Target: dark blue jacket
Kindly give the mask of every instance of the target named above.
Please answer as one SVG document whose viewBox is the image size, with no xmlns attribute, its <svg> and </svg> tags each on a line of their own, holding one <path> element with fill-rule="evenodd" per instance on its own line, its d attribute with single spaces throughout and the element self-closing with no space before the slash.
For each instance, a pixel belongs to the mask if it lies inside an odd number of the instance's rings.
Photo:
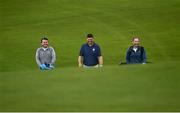
<svg viewBox="0 0 180 113">
<path fill-rule="evenodd" d="M 133 50 L 133 46 L 132 46 L 127 50 L 126 59 L 126 63 L 129 64 L 142 63 L 146 63 L 147 57 L 146 58 L 146 53 L 144 47 L 140 46 L 138 48 L 136 52 Z"/>
<path fill-rule="evenodd" d="M 83 44 L 80 50 L 80 54 L 78 55 L 83 56 L 83 64 L 87 66 L 94 66 L 98 64 L 99 64 L 98 57 L 102 56 L 101 55 L 101 52 L 100 47 L 96 44 L 92 44 L 94 45 L 90 46 L 87 44 Z"/>
</svg>

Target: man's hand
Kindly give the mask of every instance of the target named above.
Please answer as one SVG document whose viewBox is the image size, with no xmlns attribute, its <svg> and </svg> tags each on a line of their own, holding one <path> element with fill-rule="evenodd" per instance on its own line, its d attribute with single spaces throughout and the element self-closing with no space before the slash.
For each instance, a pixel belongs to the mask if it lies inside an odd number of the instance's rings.
<svg viewBox="0 0 180 113">
<path fill-rule="evenodd" d="M 84 66 L 80 63 L 79 62 L 79 67 L 83 67 Z"/>
<path fill-rule="evenodd" d="M 54 66 L 51 64 L 49 64 L 49 68 L 52 69 L 54 69 Z"/>
<path fill-rule="evenodd" d="M 46 65 L 45 64 L 41 64 L 40 67 L 41 70 L 45 70 L 46 69 Z"/>
<path fill-rule="evenodd" d="M 54 66 L 51 64 L 46 64 L 46 70 L 50 70 L 54 69 Z"/>
</svg>

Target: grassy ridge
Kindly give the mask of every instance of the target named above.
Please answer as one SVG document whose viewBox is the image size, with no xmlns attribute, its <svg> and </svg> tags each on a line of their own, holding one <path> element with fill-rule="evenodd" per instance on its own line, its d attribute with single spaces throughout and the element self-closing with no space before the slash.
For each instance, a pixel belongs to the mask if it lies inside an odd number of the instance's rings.
<svg viewBox="0 0 180 113">
<path fill-rule="evenodd" d="M 175 68 L 171 65 L 167 66 L 157 65 L 149 64 L 151 65 L 142 65 L 120 66 L 109 66 L 99 69 L 93 69 L 87 70 L 75 68 L 64 68 L 46 72 L 41 72 L 36 70 L 32 71 L 11 72 L 2 74 L 0 80 L 2 92 L 0 95 L 2 103 L 0 107 L 1 111 L 179 111 L 179 103 L 180 98 L 179 96 L 180 92 L 179 90 L 180 86 L 179 81 L 179 73 L 171 75 L 173 71 L 179 72 L 178 68 Z"/>
</svg>

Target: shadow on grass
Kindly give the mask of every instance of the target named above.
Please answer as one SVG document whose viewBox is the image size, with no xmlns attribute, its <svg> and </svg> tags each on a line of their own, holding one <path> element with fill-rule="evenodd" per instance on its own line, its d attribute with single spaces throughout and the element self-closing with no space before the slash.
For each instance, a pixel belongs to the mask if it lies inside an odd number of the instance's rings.
<svg viewBox="0 0 180 113">
<path fill-rule="evenodd" d="M 130 65 L 132 64 L 128 64 L 125 62 L 119 62 L 119 65 Z M 151 62 L 148 61 L 148 62 L 145 63 L 148 64 L 153 63 Z M 143 64 L 141 63 L 139 63 L 139 64 Z M 137 63 L 137 64 L 138 64 L 138 63 Z"/>
</svg>

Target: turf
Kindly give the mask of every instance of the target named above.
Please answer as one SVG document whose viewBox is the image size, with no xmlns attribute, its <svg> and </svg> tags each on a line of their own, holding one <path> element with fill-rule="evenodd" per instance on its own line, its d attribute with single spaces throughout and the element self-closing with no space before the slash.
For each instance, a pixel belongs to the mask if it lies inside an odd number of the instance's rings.
<svg viewBox="0 0 180 113">
<path fill-rule="evenodd" d="M 180 42 L 179 38 L 180 34 L 180 25 L 179 20 L 180 4 L 179 0 L 123 0 L 33 0 L 29 1 L 19 0 L 0 0 L 0 37 L 1 41 L 0 58 L 0 111 L 180 111 L 179 105 L 180 97 L 179 69 L 180 65 Z M 99 69 L 81 69 L 77 68 L 77 59 L 80 47 L 85 41 L 85 37 L 87 33 L 94 33 L 96 41 L 101 47 L 104 58 L 104 67 Z M 35 62 L 35 51 L 40 45 L 39 41 L 42 35 L 47 35 L 51 45 L 55 48 L 57 55 L 56 69 L 52 71 L 40 71 Z M 127 49 L 131 44 L 130 40 L 133 36 L 137 36 L 141 37 L 142 45 L 146 48 L 149 63 L 145 65 L 118 65 L 120 60 L 125 61 L 125 54 Z"/>
</svg>

